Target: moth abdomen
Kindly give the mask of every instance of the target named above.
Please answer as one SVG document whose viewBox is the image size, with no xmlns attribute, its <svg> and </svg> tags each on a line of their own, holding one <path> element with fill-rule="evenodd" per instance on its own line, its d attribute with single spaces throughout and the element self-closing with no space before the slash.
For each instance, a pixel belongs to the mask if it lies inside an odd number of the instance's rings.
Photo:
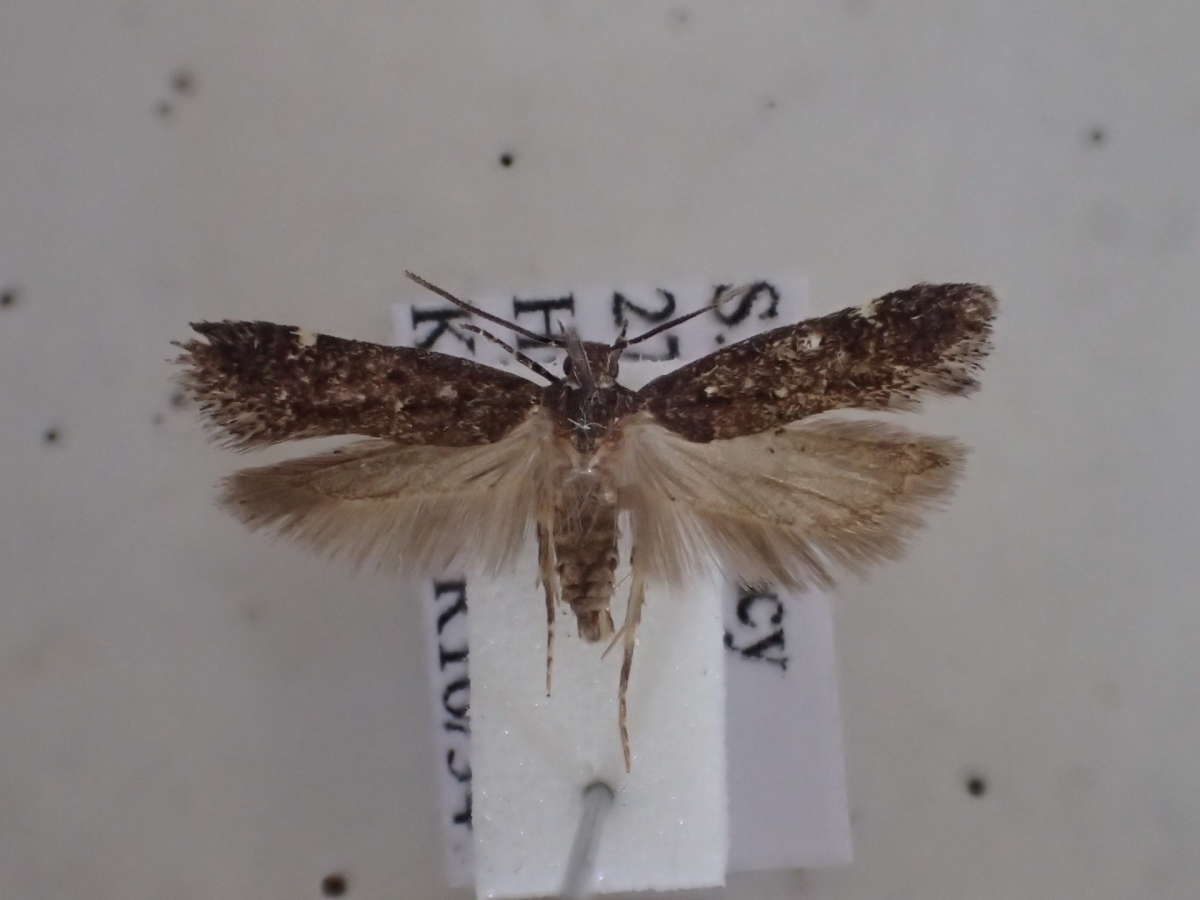
<svg viewBox="0 0 1200 900">
<path fill-rule="evenodd" d="M 612 636 L 613 624 L 610 610 L 619 541 L 617 493 L 608 474 L 599 468 L 569 470 L 555 491 L 553 536 L 557 575 L 562 598 L 576 615 L 579 634 L 585 641 L 594 642 Z"/>
</svg>

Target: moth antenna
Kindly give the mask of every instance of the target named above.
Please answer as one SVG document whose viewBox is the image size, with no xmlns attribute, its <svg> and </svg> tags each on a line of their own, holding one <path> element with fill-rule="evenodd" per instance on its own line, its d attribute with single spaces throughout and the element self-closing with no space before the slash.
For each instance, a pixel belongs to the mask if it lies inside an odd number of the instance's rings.
<svg viewBox="0 0 1200 900">
<path fill-rule="evenodd" d="M 554 346 L 565 346 L 564 342 L 560 339 L 534 333 L 516 324 L 489 313 L 484 310 L 457 297 L 446 290 L 433 284 L 410 271 L 405 270 L 403 274 L 411 280 L 457 306 L 470 312 L 486 320 L 510 330 L 517 334 L 539 343 Z"/>
<path fill-rule="evenodd" d="M 616 340 L 612 346 L 612 352 L 609 357 L 609 365 L 611 366 L 613 360 L 620 357 L 628 343 L 626 338 L 630 320 L 626 319 L 622 323 L 621 328 Z"/>
<path fill-rule="evenodd" d="M 560 383 L 561 379 L 553 374 L 540 364 L 498 337 L 476 325 L 470 323 L 466 323 L 460 326 L 465 331 L 479 335 L 496 344 L 508 352 L 520 363 L 554 384 Z"/>
<path fill-rule="evenodd" d="M 691 312 L 659 325 L 640 335 L 621 344 L 622 348 L 641 342 L 662 332 L 675 327 L 710 310 L 715 309 L 734 299 L 739 299 L 751 291 L 758 283 L 751 283 L 736 287 L 724 288 L 711 303 Z"/>
</svg>

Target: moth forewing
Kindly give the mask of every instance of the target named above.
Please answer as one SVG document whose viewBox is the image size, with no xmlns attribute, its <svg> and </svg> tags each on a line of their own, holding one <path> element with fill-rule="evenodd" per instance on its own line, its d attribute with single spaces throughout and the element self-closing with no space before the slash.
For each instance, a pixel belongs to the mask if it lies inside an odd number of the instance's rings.
<svg viewBox="0 0 1200 900">
<path fill-rule="evenodd" d="M 249 449 L 301 438 L 348 435 L 380 437 L 401 445 L 464 446 L 498 441 L 540 404 L 540 387 L 519 375 L 433 351 L 347 340 L 271 322 L 197 322 L 192 327 L 202 338 L 179 343 L 182 387 L 194 398 L 208 422 L 226 444 L 237 449 Z"/>
<path fill-rule="evenodd" d="M 990 349 L 990 331 L 997 301 L 989 289 L 973 284 L 920 285 L 829 315 L 771 330 L 730 345 L 654 380 L 638 392 L 641 407 L 651 411 L 660 423 L 689 439 L 700 442 L 760 433 L 833 409 L 914 410 L 923 394 L 966 394 L 978 387 L 974 375 Z"/>
</svg>

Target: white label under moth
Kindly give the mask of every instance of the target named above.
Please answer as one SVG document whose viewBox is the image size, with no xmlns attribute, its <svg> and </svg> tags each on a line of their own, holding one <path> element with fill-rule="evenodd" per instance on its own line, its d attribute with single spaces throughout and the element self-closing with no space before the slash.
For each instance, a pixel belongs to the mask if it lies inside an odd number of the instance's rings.
<svg viewBox="0 0 1200 900">
<path fill-rule="evenodd" d="M 746 603 L 747 592 L 731 584 L 726 587 L 725 641 L 729 668 L 727 713 L 732 822 L 730 870 L 815 866 L 849 861 L 850 843 L 830 616 L 827 598 L 815 590 L 798 597 L 776 592 Z M 610 288 L 563 289 L 468 297 L 477 305 L 537 333 L 557 334 L 561 325 L 574 326 L 586 340 L 613 340 L 625 320 L 632 335 L 710 302 L 718 284 L 755 282 L 757 288 L 738 303 L 697 318 L 640 346 L 639 358 L 623 358 L 620 381 L 634 389 L 656 375 L 760 331 L 797 321 L 809 311 L 807 279 L 794 277 L 711 280 L 682 278 L 665 286 L 644 284 Z M 471 319 L 438 297 L 414 295 L 412 302 L 393 305 L 394 341 L 506 367 L 513 366 L 512 357 L 500 347 L 456 327 Z M 471 883 L 472 876 L 464 809 L 470 809 L 469 741 L 461 730 L 443 736 L 439 764 L 449 880 L 456 887 Z M 437 603 L 428 604 L 431 672 L 438 729 L 443 727 L 442 699 L 448 683 L 442 655 L 446 637 L 438 632 Z M 548 365 L 560 354 L 518 340 L 521 351 Z M 529 603 L 540 606 L 540 597 L 530 584 Z M 480 322 L 506 340 L 513 340 L 499 328 Z"/>
</svg>

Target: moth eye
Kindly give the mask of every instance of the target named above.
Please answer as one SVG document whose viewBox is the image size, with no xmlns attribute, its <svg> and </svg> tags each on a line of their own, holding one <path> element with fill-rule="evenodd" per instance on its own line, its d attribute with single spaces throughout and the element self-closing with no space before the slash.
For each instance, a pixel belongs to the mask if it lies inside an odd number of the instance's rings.
<svg viewBox="0 0 1200 900">
<path fill-rule="evenodd" d="M 573 376 L 574 372 L 574 368 L 570 357 L 566 357 L 563 362 L 562 368 L 565 376 L 569 378 Z"/>
</svg>

